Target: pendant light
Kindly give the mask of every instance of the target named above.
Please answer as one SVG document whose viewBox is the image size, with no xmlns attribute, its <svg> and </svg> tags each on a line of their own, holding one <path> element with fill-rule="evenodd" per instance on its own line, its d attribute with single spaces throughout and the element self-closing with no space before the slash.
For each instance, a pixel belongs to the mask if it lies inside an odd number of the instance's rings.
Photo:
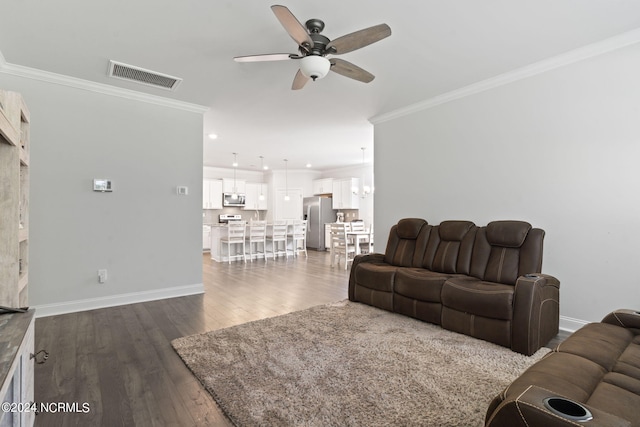
<svg viewBox="0 0 640 427">
<path fill-rule="evenodd" d="M 261 169 L 263 177 L 262 181 L 263 181 L 260 185 L 260 190 L 259 199 L 260 201 L 264 201 L 265 199 L 265 197 L 263 193 L 264 172 L 264 160 L 263 162 L 264 157 L 263 156 L 259 156 L 261 160 Z"/>
<path fill-rule="evenodd" d="M 238 199 L 237 187 L 236 182 L 236 172 L 238 164 L 237 161 L 237 153 L 233 153 L 234 157 L 234 161 L 233 165 L 234 169 L 234 177 L 233 190 L 231 198 L 234 200 Z"/>
<path fill-rule="evenodd" d="M 284 159 L 285 165 L 285 192 L 284 201 L 290 201 L 290 199 L 288 191 L 288 160 L 286 159 Z"/>
</svg>

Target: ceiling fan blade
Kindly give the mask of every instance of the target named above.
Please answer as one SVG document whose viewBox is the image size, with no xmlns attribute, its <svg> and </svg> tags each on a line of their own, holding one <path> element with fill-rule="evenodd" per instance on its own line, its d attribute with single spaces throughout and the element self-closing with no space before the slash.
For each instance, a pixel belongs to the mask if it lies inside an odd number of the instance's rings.
<svg viewBox="0 0 640 427">
<path fill-rule="evenodd" d="M 234 61 L 239 62 L 254 62 L 273 61 L 277 61 L 293 59 L 299 59 L 298 55 L 285 53 L 278 54 L 262 54 L 258 55 L 242 56 L 234 57 Z"/>
<path fill-rule="evenodd" d="M 298 45 L 304 48 L 308 51 L 315 44 L 305 28 L 290 11 L 287 7 L 279 5 L 273 5 L 271 8 L 277 18 L 288 33 Z"/>
<path fill-rule="evenodd" d="M 299 69 L 294 79 L 292 86 L 292 90 L 297 90 L 302 89 L 309 80 L 309 78 L 303 75 L 301 71 Z"/>
<path fill-rule="evenodd" d="M 359 67 L 347 61 L 337 58 L 331 58 L 330 60 L 331 66 L 330 70 L 346 77 L 354 79 L 362 82 L 367 83 L 371 82 L 375 77 L 374 75 Z"/>
<path fill-rule="evenodd" d="M 371 27 L 351 33 L 333 40 L 327 45 L 327 49 L 330 53 L 339 54 L 343 54 L 364 47 L 381 40 L 391 35 L 391 28 L 386 24 L 381 24 Z"/>
</svg>

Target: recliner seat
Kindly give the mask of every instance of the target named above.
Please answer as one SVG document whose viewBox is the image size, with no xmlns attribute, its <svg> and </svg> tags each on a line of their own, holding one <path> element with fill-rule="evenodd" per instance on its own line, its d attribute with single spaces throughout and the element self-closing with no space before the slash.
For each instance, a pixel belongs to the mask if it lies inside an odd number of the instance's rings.
<svg viewBox="0 0 640 427">
<path fill-rule="evenodd" d="M 625 426 L 640 427 L 640 313 L 633 310 L 618 310 L 606 316 L 601 323 L 590 323 L 572 334 L 553 351 L 528 369 L 493 400 L 486 413 L 485 423 L 486 427 L 558 427 L 563 426 L 620 427 Z M 549 405 L 549 399 L 553 399 L 559 404 Z"/>
</svg>

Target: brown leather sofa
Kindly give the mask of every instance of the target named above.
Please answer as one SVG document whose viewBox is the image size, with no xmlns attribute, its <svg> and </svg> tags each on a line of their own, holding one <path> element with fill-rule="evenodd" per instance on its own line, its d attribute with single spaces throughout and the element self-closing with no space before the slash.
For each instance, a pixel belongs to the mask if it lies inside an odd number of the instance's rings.
<svg viewBox="0 0 640 427">
<path fill-rule="evenodd" d="M 597 427 L 640 426 L 640 313 L 632 310 L 619 310 L 606 316 L 601 323 L 588 324 L 574 333 L 549 354 L 526 371 L 493 400 L 486 414 L 486 427 L 537 427 L 582 426 Z"/>
<path fill-rule="evenodd" d="M 353 262 L 349 282 L 349 299 L 440 325 L 444 328 L 502 345 L 520 353 L 531 355 L 557 334 L 559 321 L 559 281 L 552 276 L 541 274 L 544 231 L 522 221 L 494 221 L 481 228 L 469 221 L 446 221 L 432 227 L 423 219 L 405 218 L 391 228 L 385 252 L 358 256 Z"/>
</svg>

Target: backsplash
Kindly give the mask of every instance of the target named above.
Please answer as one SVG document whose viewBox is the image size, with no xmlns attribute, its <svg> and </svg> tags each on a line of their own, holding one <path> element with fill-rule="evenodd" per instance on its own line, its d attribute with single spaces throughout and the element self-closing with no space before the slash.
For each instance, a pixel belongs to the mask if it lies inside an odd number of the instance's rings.
<svg viewBox="0 0 640 427">
<path fill-rule="evenodd" d="M 233 215 L 238 214 L 242 215 L 242 220 L 249 221 L 252 219 L 261 220 L 265 219 L 267 212 L 265 211 L 252 211 L 246 210 L 236 207 L 224 207 L 226 208 L 215 210 L 203 210 L 203 224 L 214 224 L 219 222 L 219 214 L 231 214 Z M 349 222 L 354 220 L 359 219 L 359 211 L 356 209 L 343 209 L 339 211 L 345 213 L 345 222 Z M 335 221 L 335 217 L 331 219 Z"/>
<path fill-rule="evenodd" d="M 234 215 L 239 214 L 242 216 L 242 220 L 249 221 L 252 219 L 260 220 L 264 220 L 266 215 L 266 211 L 254 211 L 244 210 L 240 208 L 236 207 L 227 207 L 217 210 L 213 210 L 207 209 L 202 211 L 203 213 L 203 224 L 208 224 L 219 223 L 219 214 L 229 214 Z"/>
</svg>

